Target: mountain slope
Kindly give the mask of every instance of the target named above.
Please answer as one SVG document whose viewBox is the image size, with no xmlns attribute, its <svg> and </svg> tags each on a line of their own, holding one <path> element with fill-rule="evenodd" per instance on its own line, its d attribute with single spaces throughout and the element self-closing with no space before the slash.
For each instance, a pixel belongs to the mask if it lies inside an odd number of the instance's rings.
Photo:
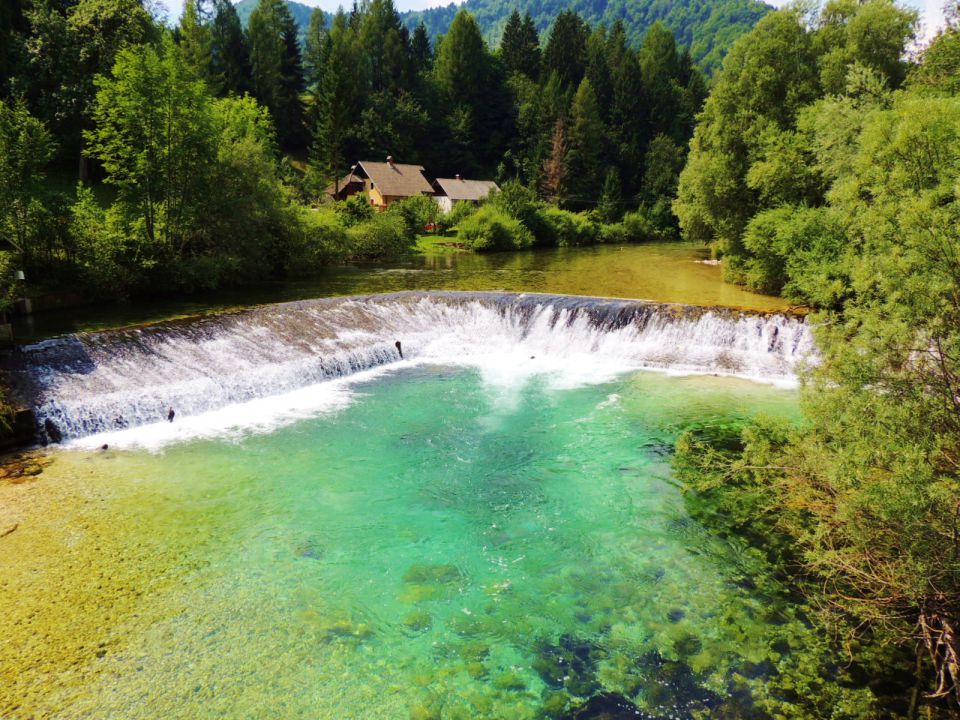
<svg viewBox="0 0 960 720">
<path fill-rule="evenodd" d="M 498 44 L 507 19 L 514 8 L 531 14 L 544 40 L 558 12 L 567 9 L 576 10 L 590 25 L 603 24 L 609 26 L 618 19 L 623 21 L 631 45 L 638 46 L 646 30 L 657 20 L 663 21 L 674 33 L 679 44 L 690 47 L 693 58 L 707 72 L 714 70 L 736 38 L 749 30 L 772 8 L 759 0 L 469 0 L 461 7 L 455 4 L 421 11 L 411 11 L 400 14 L 405 24 L 411 31 L 422 20 L 432 38 L 446 33 L 460 7 L 466 8 L 476 17 L 487 40 L 494 46 Z M 286 0 L 303 36 L 313 8 L 293 0 Z M 241 0 L 236 7 L 244 26 L 259 0 Z"/>
<path fill-rule="evenodd" d="M 514 8 L 531 14 L 541 37 L 545 36 L 557 14 L 566 8 L 576 11 L 591 25 L 603 24 L 609 27 L 618 19 L 623 22 L 630 44 L 638 46 L 645 32 L 655 21 L 660 20 L 673 31 L 679 44 L 690 47 L 694 60 L 709 72 L 718 67 L 723 57 L 736 38 L 748 31 L 772 8 L 759 0 L 468 0 L 463 6 L 476 17 L 488 41 L 495 45 L 499 43 L 506 20 Z M 404 21 L 411 29 L 422 19 L 431 37 L 445 33 L 460 7 L 453 5 L 404 14 Z"/>
</svg>

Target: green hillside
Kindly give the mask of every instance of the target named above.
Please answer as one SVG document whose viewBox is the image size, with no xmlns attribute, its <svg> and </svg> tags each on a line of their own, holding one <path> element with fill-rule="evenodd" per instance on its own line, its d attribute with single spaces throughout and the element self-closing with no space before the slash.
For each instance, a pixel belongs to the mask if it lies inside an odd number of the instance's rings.
<svg viewBox="0 0 960 720">
<path fill-rule="evenodd" d="M 610 25 L 617 20 L 623 21 L 630 42 L 637 47 L 646 29 L 659 19 L 673 31 L 678 43 L 690 47 L 694 60 L 709 72 L 717 68 L 723 56 L 736 38 L 748 31 L 772 8 L 759 0 L 682 0 L 678 2 L 667 0 L 468 0 L 462 7 L 454 4 L 422 11 L 412 11 L 400 14 L 404 22 L 411 30 L 422 20 L 432 38 L 445 33 L 460 7 L 466 8 L 476 17 L 488 42 L 497 46 L 507 19 L 514 8 L 530 13 L 542 35 L 548 31 L 556 15 L 564 9 L 573 9 L 589 23 Z M 305 31 L 313 8 L 291 0 L 286 0 L 300 28 Z M 242 0 L 236 6 L 244 26 L 258 0 Z"/>
<path fill-rule="evenodd" d="M 314 8 L 305 4 L 297 2 L 293 0 L 285 0 L 299 29 L 299 36 L 302 45 L 305 41 L 307 28 L 308 28 L 310 16 Z M 245 28 L 247 27 L 250 15 L 260 0 L 242 0 L 236 4 L 236 9 L 242 23 Z"/>
<path fill-rule="evenodd" d="M 497 45 L 507 19 L 514 8 L 531 14 L 540 33 L 546 32 L 559 12 L 566 9 L 574 10 L 591 25 L 600 24 L 610 25 L 617 20 L 623 21 L 629 41 L 636 47 L 646 30 L 657 20 L 663 21 L 673 32 L 679 44 L 689 46 L 694 60 L 709 72 L 715 69 L 735 39 L 750 30 L 772 7 L 757 0 L 683 0 L 676 2 L 665 0 L 468 0 L 463 6 L 476 17 L 488 41 Z M 432 37 L 445 32 L 459 8 L 453 4 L 448 6 L 404 14 L 404 21 L 412 27 L 422 19 Z"/>
</svg>

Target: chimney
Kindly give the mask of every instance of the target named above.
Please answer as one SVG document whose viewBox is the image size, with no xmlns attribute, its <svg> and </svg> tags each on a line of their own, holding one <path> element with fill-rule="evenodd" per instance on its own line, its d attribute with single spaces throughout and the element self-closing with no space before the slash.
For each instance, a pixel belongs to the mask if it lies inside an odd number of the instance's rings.
<svg viewBox="0 0 960 720">
<path fill-rule="evenodd" d="M 393 167 L 395 163 L 394 164 L 394 159 L 392 155 L 388 155 L 386 159 L 387 164 Z"/>
<path fill-rule="evenodd" d="M 461 181 L 462 179 L 461 175 L 459 173 L 455 175 L 455 179 L 458 181 Z"/>
</svg>

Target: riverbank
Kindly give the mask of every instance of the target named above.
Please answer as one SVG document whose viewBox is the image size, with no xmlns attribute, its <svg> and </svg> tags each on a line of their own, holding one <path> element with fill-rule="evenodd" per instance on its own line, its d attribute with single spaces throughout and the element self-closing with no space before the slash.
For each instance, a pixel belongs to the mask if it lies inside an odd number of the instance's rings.
<svg viewBox="0 0 960 720">
<path fill-rule="evenodd" d="M 701 262 L 709 258 L 708 248 L 690 243 L 655 243 L 615 246 L 604 245 L 480 254 L 437 245 L 450 239 L 438 238 L 436 243 L 419 242 L 422 252 L 390 262 L 357 263 L 328 268 L 311 278 L 262 284 L 195 296 L 78 307 L 35 314 L 32 319 L 18 318 L 14 326 L 14 335 L 21 343 L 74 332 L 85 332 L 173 319 L 253 305 L 302 299 L 430 289 L 445 290 L 528 292 L 616 297 L 705 306 L 716 306 L 765 311 L 789 310 L 789 304 L 781 298 L 756 294 L 722 281 L 720 268 Z"/>
</svg>

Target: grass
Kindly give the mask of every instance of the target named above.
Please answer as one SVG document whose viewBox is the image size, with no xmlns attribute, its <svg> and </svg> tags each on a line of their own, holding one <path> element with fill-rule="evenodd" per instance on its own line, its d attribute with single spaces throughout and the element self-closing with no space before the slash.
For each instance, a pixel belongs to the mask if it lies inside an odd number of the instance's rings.
<svg viewBox="0 0 960 720">
<path fill-rule="evenodd" d="M 422 234 L 417 236 L 415 249 L 419 252 L 427 254 L 434 254 L 448 252 L 464 252 L 463 248 L 457 246 L 458 241 L 455 234 L 447 235 Z"/>
</svg>

